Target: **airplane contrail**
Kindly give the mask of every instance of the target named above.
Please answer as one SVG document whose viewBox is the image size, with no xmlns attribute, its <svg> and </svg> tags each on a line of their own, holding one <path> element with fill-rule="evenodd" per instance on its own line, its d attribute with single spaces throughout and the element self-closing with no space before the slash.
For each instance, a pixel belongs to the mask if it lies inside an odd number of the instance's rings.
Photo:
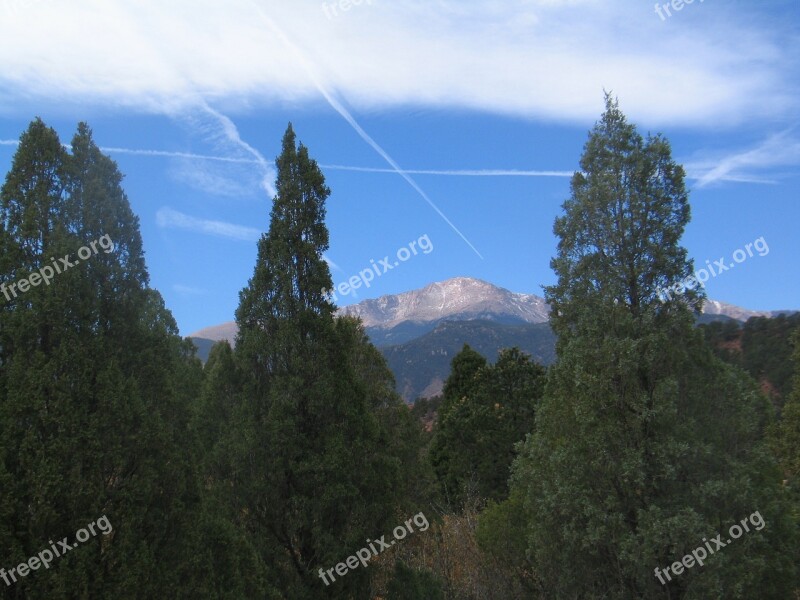
<svg viewBox="0 0 800 600">
<path fill-rule="evenodd" d="M 463 170 L 453 169 L 447 170 L 425 169 L 404 169 L 404 173 L 419 175 L 452 176 L 481 177 L 571 177 L 574 172 L 568 171 L 495 169 L 467 169 Z M 101 152 L 150 157 L 181 158 L 231 163 L 260 165 L 263 167 L 266 161 L 259 153 L 260 158 L 241 158 L 173 151 L 142 149 L 134 149 L 118 147 L 100 147 Z M 372 173 L 398 174 L 396 169 L 355 166 L 324 164 L 319 164 L 322 169 Z M 19 145 L 18 140 L 0 140 L 0 145 Z"/>
<path fill-rule="evenodd" d="M 447 170 L 433 169 L 406 169 L 405 173 L 417 175 L 477 177 L 570 177 L 575 173 L 571 171 L 495 169 L 451 169 Z M 259 159 L 239 158 L 174 151 L 123 148 L 119 147 L 100 147 L 101 151 L 111 153 L 144 156 L 191 159 L 244 164 L 260 164 Z M 777 180 L 750 176 L 713 173 L 715 180 L 736 183 L 746 183 L 768 185 L 778 184 Z M 397 174 L 395 169 L 356 166 L 319 164 L 323 169 L 355 172 Z M 687 179 L 703 182 L 703 188 L 711 176 L 713 168 L 708 165 L 702 167 L 686 163 Z M 0 140 L 0 146 L 18 146 L 18 140 Z"/>
<path fill-rule="evenodd" d="M 208 155 L 174 151 L 146 150 L 142 150 L 112 147 L 104 147 L 100 149 L 105 152 L 133 155 L 161 157 L 180 158 L 215 161 L 220 162 L 247 164 L 258 164 L 258 160 L 252 159 Z"/>
<path fill-rule="evenodd" d="M 175 158 L 182 158 L 244 164 L 259 164 L 258 160 L 252 159 L 207 155 L 186 152 L 142 149 L 133 149 L 118 147 L 100 147 L 101 151 L 109 153 L 143 156 Z M 18 140 L 0 140 L 0 145 L 16 146 L 20 144 Z M 69 149 L 70 145 L 64 145 L 64 147 Z"/>
<path fill-rule="evenodd" d="M 498 169 L 441 170 L 420 169 L 404 169 L 407 174 L 446 176 L 489 177 L 572 177 L 575 173 L 571 171 L 520 170 Z M 336 165 L 319 165 L 325 169 L 372 173 L 395 173 L 394 169 Z"/>
<path fill-rule="evenodd" d="M 264 22 L 283 42 L 299 61 L 315 86 L 334 110 L 340 114 L 364 141 L 368 144 L 391 166 L 395 173 L 404 178 L 407 182 L 462 239 L 476 254 L 483 261 L 483 256 L 458 228 L 448 218 L 429 197 L 409 174 L 401 168 L 397 162 L 366 132 L 337 98 L 320 81 L 313 67 L 301 51 L 286 35 L 283 31 L 256 3 L 251 0 L 250 3 Z"/>
</svg>

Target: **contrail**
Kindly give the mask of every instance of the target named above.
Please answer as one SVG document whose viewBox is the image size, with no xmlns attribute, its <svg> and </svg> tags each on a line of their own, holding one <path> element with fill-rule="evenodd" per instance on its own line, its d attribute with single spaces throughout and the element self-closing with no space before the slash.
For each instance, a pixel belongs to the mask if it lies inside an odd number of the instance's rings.
<svg viewBox="0 0 800 600">
<path fill-rule="evenodd" d="M 406 169 L 405 173 L 417 175 L 483 177 L 570 177 L 575 173 L 568 171 L 493 169 L 440 170 L 432 169 Z M 142 156 L 195 159 L 220 162 L 258 165 L 263 163 L 256 159 L 238 158 L 173 151 L 122 148 L 118 147 L 100 147 L 102 152 Z M 395 169 L 354 166 L 319 164 L 322 169 L 370 173 L 398 174 Z M 729 175 L 716 176 L 716 180 L 737 183 L 746 183 L 768 185 L 778 184 L 777 180 L 750 176 Z M 712 169 L 708 167 L 697 167 L 686 162 L 687 179 L 694 181 L 708 181 Z M 18 146 L 18 140 L 0 140 L 0 146 Z"/>
<path fill-rule="evenodd" d="M 311 64 L 302 53 L 285 34 L 259 6 L 251 0 L 250 3 L 261 18 L 268 26 L 283 42 L 299 61 L 306 72 L 318 90 L 332 107 L 344 118 L 363 140 L 369 144 L 391 167 L 398 174 L 405 179 L 408 183 L 463 240 L 483 261 L 482 256 L 474 246 L 466 237 L 447 217 L 420 187 L 412 177 L 400 167 L 396 161 L 364 130 L 345 107 L 327 89 L 318 78 Z"/>
<path fill-rule="evenodd" d="M 570 171 L 487 169 L 457 170 L 403 169 L 405 173 L 419 175 L 454 176 L 493 177 L 571 177 L 574 173 Z M 257 164 L 263 167 L 267 164 L 264 158 L 248 145 L 245 146 L 258 154 L 259 158 L 239 158 L 172 151 L 140 149 L 133 149 L 117 147 L 100 147 L 101 151 L 111 153 L 130 155 L 190 159 L 243 164 Z M 322 169 L 372 173 L 398 174 L 395 169 L 354 166 L 319 164 Z M 18 140 L 0 140 L 0 145 L 19 145 Z M 216 113 L 212 108 L 207 110 Z M 229 118 L 219 115 L 225 119 Z"/>
<path fill-rule="evenodd" d="M 232 163 L 249 164 L 258 164 L 258 160 L 252 159 L 238 158 L 197 154 L 193 153 L 170 151 L 148 150 L 141 150 L 111 147 L 104 147 L 100 149 L 105 152 L 122 154 L 159 157 L 182 158 Z"/>
<path fill-rule="evenodd" d="M 717 181 L 742 181 L 752 183 L 775 183 L 769 180 L 753 181 L 760 179 L 747 173 L 744 169 L 753 168 L 764 168 L 782 165 L 795 165 L 800 159 L 800 140 L 789 138 L 792 128 L 785 131 L 771 136 L 753 148 L 727 156 L 715 161 L 715 166 L 707 170 L 698 180 L 698 188 L 702 188 Z M 689 165 L 699 171 L 706 165 Z"/>
<path fill-rule="evenodd" d="M 167 207 L 162 207 L 156 213 L 156 224 L 163 228 L 176 228 L 188 230 L 199 233 L 224 237 L 242 241 L 257 241 L 261 235 L 260 230 L 225 222 L 198 218 L 186 214 Z"/>
<path fill-rule="evenodd" d="M 253 159 L 239 158 L 199 154 L 186 152 L 142 149 L 133 149 L 117 147 L 100 147 L 101 151 L 109 153 L 143 156 L 175 158 L 183 158 L 221 162 L 247 164 L 259 164 L 259 160 Z M 0 140 L 0 145 L 16 146 L 20 144 L 18 140 Z M 68 149 L 71 147 L 65 144 L 64 147 Z"/>
<path fill-rule="evenodd" d="M 405 169 L 405 173 L 412 174 L 425 175 L 448 176 L 489 177 L 572 177 L 575 172 L 567 171 L 518 170 L 498 169 L 449 170 L 411 169 Z M 331 170 L 337 170 L 372 173 L 396 173 L 394 169 L 336 165 L 319 165 L 323 168 Z"/>
</svg>

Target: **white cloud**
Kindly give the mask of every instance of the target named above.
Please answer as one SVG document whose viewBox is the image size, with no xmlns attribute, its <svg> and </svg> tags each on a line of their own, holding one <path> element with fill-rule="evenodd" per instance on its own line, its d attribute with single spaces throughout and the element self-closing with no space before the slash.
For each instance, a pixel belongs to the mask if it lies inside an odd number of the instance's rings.
<svg viewBox="0 0 800 600">
<path fill-rule="evenodd" d="M 696 181 L 698 189 L 721 182 L 760 184 L 777 184 L 782 174 L 774 172 L 777 167 L 800 166 L 800 140 L 792 139 L 788 132 L 774 135 L 750 150 L 741 150 L 728 154 L 704 152 L 684 162 L 688 179 Z M 172 173 L 177 179 L 201 191 L 217 195 L 240 197 L 249 193 L 249 189 L 239 182 L 249 174 L 241 173 L 238 180 L 211 172 L 206 162 L 240 163 L 247 165 L 258 165 L 260 161 L 250 158 L 240 158 L 167 151 L 102 147 L 102 151 L 112 154 L 117 153 L 144 156 L 194 159 Z M 544 177 L 571 178 L 575 171 L 560 170 L 478 169 L 403 169 L 406 174 L 457 177 Z M 362 173 L 397 174 L 397 170 L 389 168 L 320 164 L 322 170 L 336 170 Z M 0 140 L 0 145 L 18 145 L 18 140 Z"/>
<path fill-rule="evenodd" d="M 247 158 L 243 157 L 208 155 L 187 152 L 144 149 L 133 149 L 117 147 L 100 147 L 101 151 L 107 154 L 120 154 L 159 158 L 175 159 L 176 165 L 170 172 L 174 179 L 204 193 L 223 196 L 240 197 L 252 195 L 253 187 L 246 184 L 253 178 L 249 165 L 259 165 L 265 174 L 261 187 L 265 187 L 266 176 L 275 172 L 273 168 L 264 165 L 264 159 Z M 18 140 L 0 140 L 0 146 L 19 146 Z M 208 163 L 222 163 L 223 168 L 215 168 Z M 270 184 L 269 191 L 275 188 Z"/>
<path fill-rule="evenodd" d="M 323 255 L 323 259 L 329 266 L 331 268 L 338 272 L 344 272 L 342 268 L 326 255 Z"/>
<path fill-rule="evenodd" d="M 167 207 L 163 207 L 156 212 L 156 224 L 162 228 L 174 228 L 188 230 L 193 232 L 244 241 L 257 241 L 262 233 L 257 229 L 214 220 L 201 219 L 179 212 Z"/>
<path fill-rule="evenodd" d="M 184 117 L 202 131 L 205 131 L 212 141 L 218 146 L 230 146 L 234 152 L 243 153 L 250 156 L 260 168 L 262 173 L 261 185 L 270 197 L 274 197 L 277 193 L 273 183 L 276 177 L 276 171 L 273 163 L 269 161 L 255 148 L 243 140 L 236 126 L 230 118 L 209 106 L 204 100 L 199 106 L 200 114 L 188 114 Z"/>
<path fill-rule="evenodd" d="M 237 225 L 221 221 L 202 219 L 188 215 L 167 207 L 163 207 L 156 212 L 156 222 L 159 227 L 169 229 L 183 229 L 197 233 L 245 241 L 256 241 L 260 239 L 261 233 L 258 229 Z M 323 254 L 322 258 L 329 266 L 338 271 L 343 271 L 332 259 Z"/>
<path fill-rule="evenodd" d="M 204 295 L 208 293 L 208 291 L 204 289 L 197 288 L 180 284 L 175 284 L 172 286 L 172 290 L 182 295 L 191 296 L 200 295 Z"/>
<path fill-rule="evenodd" d="M 246 185 L 246 181 L 254 179 L 243 169 L 237 169 L 236 176 L 227 169 L 220 169 L 218 165 L 206 160 L 197 161 L 181 160 L 170 171 L 171 176 L 177 181 L 205 194 L 234 198 L 252 197 L 254 187 Z M 227 163 L 222 167 L 230 167 Z"/>
<path fill-rule="evenodd" d="M 776 183 L 775 179 L 768 176 L 778 168 L 790 166 L 800 166 L 800 139 L 794 138 L 789 131 L 773 135 L 752 148 L 721 156 L 697 159 L 687 164 L 687 171 L 691 177 L 697 180 L 699 189 L 723 181 L 755 183 Z"/>
<path fill-rule="evenodd" d="M 70 3 L 44 0 L 25 3 L 0 20 L 1 110 L 18 110 L 22 99 L 40 98 L 118 106 L 180 114 L 187 106 L 201 107 L 203 98 L 225 114 L 257 105 L 319 101 L 319 83 L 359 110 L 407 105 L 466 108 L 538 118 L 590 122 L 601 112 L 603 87 L 619 95 L 627 113 L 638 123 L 716 126 L 796 113 L 798 102 L 795 61 L 799 44 L 786 23 L 768 17 L 768 4 L 695 3 L 663 23 L 654 12 L 652 3 L 629 0 L 437 0 L 372 0 L 329 20 L 318 0 L 230 0 L 224 3 L 207 0 L 117 0 L 75 0 Z M 314 82 L 278 34 L 257 17 L 260 8 L 314 66 L 319 81 Z"/>
</svg>

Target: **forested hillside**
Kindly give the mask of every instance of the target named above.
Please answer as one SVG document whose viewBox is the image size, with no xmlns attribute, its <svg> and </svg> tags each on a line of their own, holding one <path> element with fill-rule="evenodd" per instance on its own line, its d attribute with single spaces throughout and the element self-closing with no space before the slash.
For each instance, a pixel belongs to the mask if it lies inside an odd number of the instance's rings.
<svg viewBox="0 0 800 600">
<path fill-rule="evenodd" d="M 744 324 L 734 321 L 712 323 L 702 327 L 705 337 L 719 357 L 746 370 L 762 387 L 779 408 L 791 392 L 793 372 L 792 355 L 793 351 L 792 338 L 800 328 L 800 313 L 791 315 L 782 315 L 772 318 L 759 317 L 750 319 Z"/>
</svg>

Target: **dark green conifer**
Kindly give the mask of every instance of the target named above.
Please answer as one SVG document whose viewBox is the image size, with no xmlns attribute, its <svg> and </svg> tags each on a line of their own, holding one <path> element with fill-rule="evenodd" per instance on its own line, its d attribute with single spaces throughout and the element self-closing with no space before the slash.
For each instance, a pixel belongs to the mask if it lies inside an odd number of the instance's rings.
<svg viewBox="0 0 800 600">
<path fill-rule="evenodd" d="M 547 597 L 618 598 L 786 598 L 795 568 L 787 556 L 792 540 L 777 471 L 764 445 L 764 430 L 769 418 L 769 404 L 748 376 L 714 358 L 693 325 L 693 308 L 699 308 L 703 294 L 692 289 L 680 297 L 659 298 L 658 288 L 681 281 L 693 268 L 679 242 L 690 215 L 682 168 L 672 161 L 668 142 L 659 136 L 642 139 L 609 96 L 604 114 L 591 133 L 562 216 L 555 223 L 559 251 L 551 263 L 559 280 L 545 292 L 552 309 L 551 322 L 559 337 L 557 363 L 552 367 L 535 429 L 515 467 L 514 488 L 523 490 L 529 525 L 528 548 Z M 662 585 L 654 572 L 674 563 L 717 532 L 727 537 L 727 527 L 759 510 L 768 526 L 731 543 L 700 567 L 689 569 Z"/>
<path fill-rule="evenodd" d="M 77 530 L 105 515 L 115 531 L 107 536 L 93 537 L 60 559 L 56 568 L 41 569 L 15 584 L 10 593 L 27 598 L 82 597 L 111 598 L 128 589 L 148 598 L 176 593 L 181 579 L 187 575 L 181 556 L 187 550 L 185 531 L 196 492 L 191 471 L 187 430 L 189 401 L 199 393 L 202 372 L 190 346 L 179 338 L 176 324 L 157 292 L 148 289 L 138 222 L 131 212 L 116 164 L 99 151 L 87 126 L 80 125 L 68 154 L 54 131 L 36 119 L 23 135 L 0 195 L 0 281 L 8 287 L 37 273 L 50 276 L 0 306 L 0 475 L 10 483 L 3 488 L 3 565 L 17 565 L 49 545 L 49 539 L 73 538 Z"/>
<path fill-rule="evenodd" d="M 362 330 L 350 320 L 333 318 L 335 309 L 324 292 L 332 287 L 330 272 L 322 254 L 328 249 L 328 232 L 324 221 L 326 200 L 330 193 L 319 167 L 302 144 L 298 146 L 291 124 L 283 139 L 282 153 L 277 160 L 277 183 L 269 230 L 259 241 L 255 273 L 241 295 L 236 317 L 239 328 L 235 356 L 244 375 L 239 457 L 242 474 L 236 478 L 238 498 L 264 562 L 276 566 L 279 577 L 276 586 L 289 598 L 347 597 L 364 595 L 370 574 L 361 567 L 325 587 L 318 569 L 330 568 L 363 546 L 367 537 L 380 535 L 391 521 L 392 509 L 400 503 L 402 464 L 385 428 L 390 411 L 397 411 L 398 399 L 389 386 L 391 379 L 384 362 L 367 343 Z"/>
</svg>

